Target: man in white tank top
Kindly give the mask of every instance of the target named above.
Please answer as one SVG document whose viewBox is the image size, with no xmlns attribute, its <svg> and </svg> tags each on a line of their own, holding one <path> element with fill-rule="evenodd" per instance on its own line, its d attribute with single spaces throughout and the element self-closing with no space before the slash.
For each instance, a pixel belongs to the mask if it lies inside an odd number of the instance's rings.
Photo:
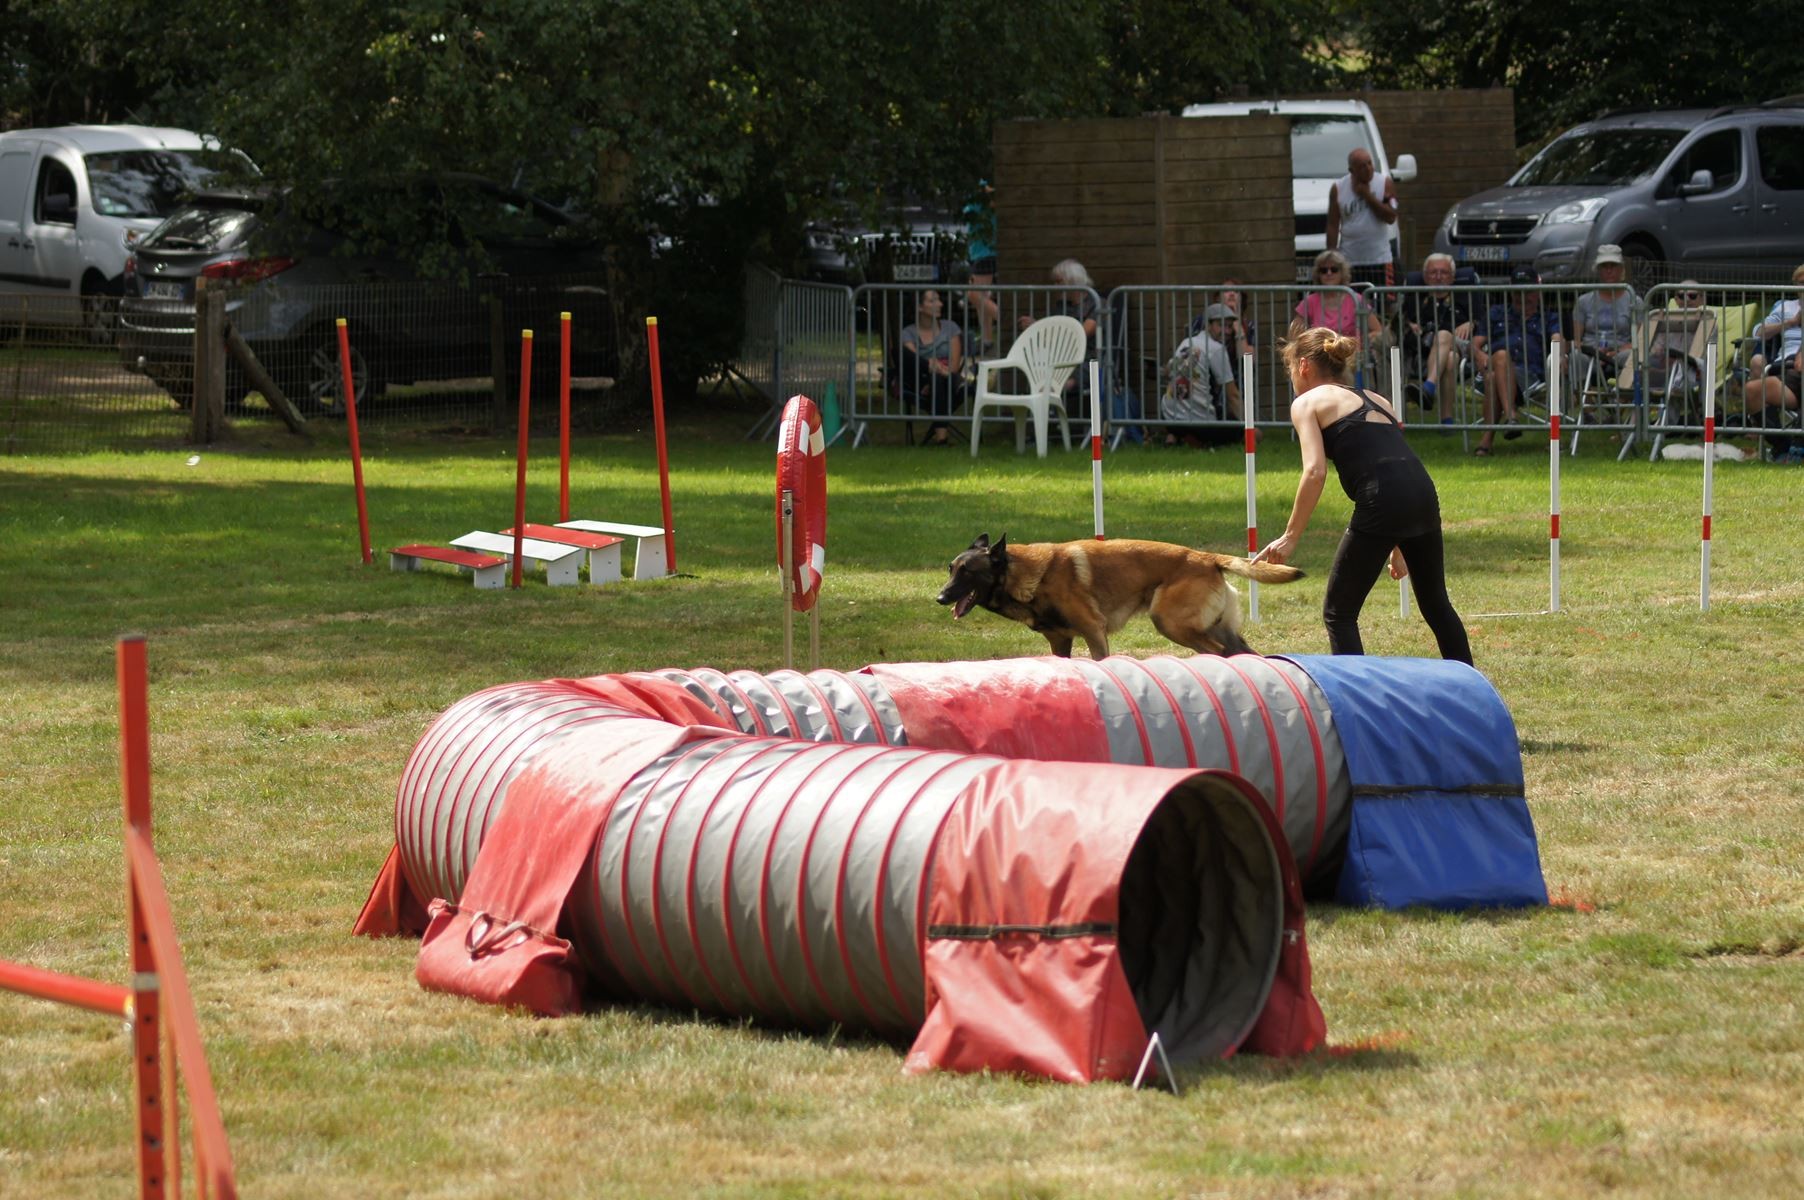
<svg viewBox="0 0 1804 1200">
<path fill-rule="evenodd" d="M 1394 179 L 1387 174 L 1377 176 L 1370 152 L 1360 147 L 1348 155 L 1348 173 L 1331 186 L 1326 224 L 1326 247 L 1339 250 L 1350 260 L 1352 283 L 1368 283 L 1381 287 L 1393 285 L 1390 235 L 1399 215 Z"/>
</svg>

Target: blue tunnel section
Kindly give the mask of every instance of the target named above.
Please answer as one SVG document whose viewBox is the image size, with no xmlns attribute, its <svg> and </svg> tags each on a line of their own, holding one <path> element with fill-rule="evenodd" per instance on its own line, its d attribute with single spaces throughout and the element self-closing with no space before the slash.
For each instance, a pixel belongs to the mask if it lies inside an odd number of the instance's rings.
<svg viewBox="0 0 1804 1200">
<path fill-rule="evenodd" d="M 1512 718 L 1498 693 L 1480 673 L 1465 664 L 1439 660 L 1410 660 L 1402 671 L 1398 660 L 1363 656 L 1285 656 L 1310 676 L 1329 702 L 1343 748 L 1351 803 L 1344 860 L 1335 897 L 1343 903 L 1394 909 L 1423 905 L 1444 909 L 1531 906 L 1548 902 L 1536 837 L 1526 800 L 1519 742 Z"/>
</svg>

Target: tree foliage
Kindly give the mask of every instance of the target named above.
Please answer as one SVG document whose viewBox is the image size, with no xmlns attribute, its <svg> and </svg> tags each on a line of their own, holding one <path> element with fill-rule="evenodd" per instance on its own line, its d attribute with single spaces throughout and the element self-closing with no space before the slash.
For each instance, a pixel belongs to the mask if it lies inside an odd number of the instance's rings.
<svg viewBox="0 0 1804 1200">
<path fill-rule="evenodd" d="M 1728 5 L 1588 5 L 1536 0 L 1468 0 L 1458 5 L 1432 0 L 1344 0 L 1339 34 L 1363 66 L 1357 77 L 1375 87 L 1415 89 L 1509 86 L 1515 90 L 1518 141 L 1526 147 L 1541 143 L 1572 124 L 1611 109 L 1720 105 L 1761 101 L 1804 90 L 1790 53 L 1768 41 L 1773 34 L 1797 28 L 1797 5 L 1764 0 Z"/>
<path fill-rule="evenodd" d="M 9 69 L 0 101 L 16 122 L 141 121 L 196 127 L 246 151 L 303 206 L 323 202 L 326 181 L 456 170 L 488 175 L 585 210 L 607 226 L 630 311 L 658 310 L 697 357 L 676 375 L 725 359 L 737 337 L 739 264 L 752 255 L 782 264 L 799 252 L 802 223 L 830 204 L 859 204 L 874 213 L 905 197 L 956 210 L 990 170 L 991 131 L 999 119 L 1169 111 L 1241 85 L 1262 93 L 1305 84 L 1320 71 L 1306 52 L 1328 0 L 1243 0 L 1199 7 L 1172 0 L 990 0 L 845 0 L 832 4 L 772 4 L 749 0 L 121 0 L 99 21 L 84 0 L 8 0 L 0 16 Z M 391 211 L 365 227 L 430 262 L 439 230 Z"/>
</svg>

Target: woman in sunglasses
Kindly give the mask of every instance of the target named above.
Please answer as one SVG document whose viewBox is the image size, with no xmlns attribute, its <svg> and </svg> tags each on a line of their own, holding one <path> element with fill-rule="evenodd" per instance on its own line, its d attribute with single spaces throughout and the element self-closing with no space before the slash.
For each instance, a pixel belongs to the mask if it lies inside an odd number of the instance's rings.
<svg viewBox="0 0 1804 1200">
<path fill-rule="evenodd" d="M 1381 326 L 1376 314 L 1359 295 L 1343 290 L 1350 286 L 1350 273 L 1347 258 L 1337 250 L 1324 250 L 1314 260 L 1313 277 L 1318 290 L 1310 293 L 1294 308 L 1295 315 L 1288 331 L 1289 338 L 1294 339 L 1308 328 L 1327 328 L 1371 346 L 1377 345 L 1381 335 Z"/>
</svg>

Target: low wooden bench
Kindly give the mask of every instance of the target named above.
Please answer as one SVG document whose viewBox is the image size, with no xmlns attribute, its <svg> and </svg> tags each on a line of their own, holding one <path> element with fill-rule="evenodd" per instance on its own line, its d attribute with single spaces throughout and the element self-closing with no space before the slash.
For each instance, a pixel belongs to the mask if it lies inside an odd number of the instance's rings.
<svg viewBox="0 0 1804 1200">
<path fill-rule="evenodd" d="M 448 563 L 471 573 L 475 587 L 483 589 L 498 589 L 504 587 L 507 559 L 462 549 L 420 544 L 413 544 L 390 549 L 390 569 L 400 571 L 416 571 L 421 561 L 434 561 Z"/>
<path fill-rule="evenodd" d="M 529 523 L 521 527 L 525 537 L 577 547 L 587 553 L 589 580 L 594 587 L 621 580 L 621 545 L 624 539 L 615 536 L 539 524 Z M 504 536 L 512 537 L 513 528 L 502 530 Z"/>
<path fill-rule="evenodd" d="M 553 586 L 577 585 L 580 569 L 585 552 L 581 547 L 527 537 L 522 539 L 521 556 L 524 561 L 541 563 L 545 569 L 547 584 Z M 455 547 L 511 558 L 514 552 L 514 536 L 482 531 L 473 531 L 450 541 Z"/>
<path fill-rule="evenodd" d="M 665 530 L 661 527 L 622 523 L 581 520 L 558 522 L 558 528 L 618 536 L 635 539 L 634 570 L 633 578 L 637 580 L 663 578 L 669 574 L 669 560 Z"/>
</svg>

